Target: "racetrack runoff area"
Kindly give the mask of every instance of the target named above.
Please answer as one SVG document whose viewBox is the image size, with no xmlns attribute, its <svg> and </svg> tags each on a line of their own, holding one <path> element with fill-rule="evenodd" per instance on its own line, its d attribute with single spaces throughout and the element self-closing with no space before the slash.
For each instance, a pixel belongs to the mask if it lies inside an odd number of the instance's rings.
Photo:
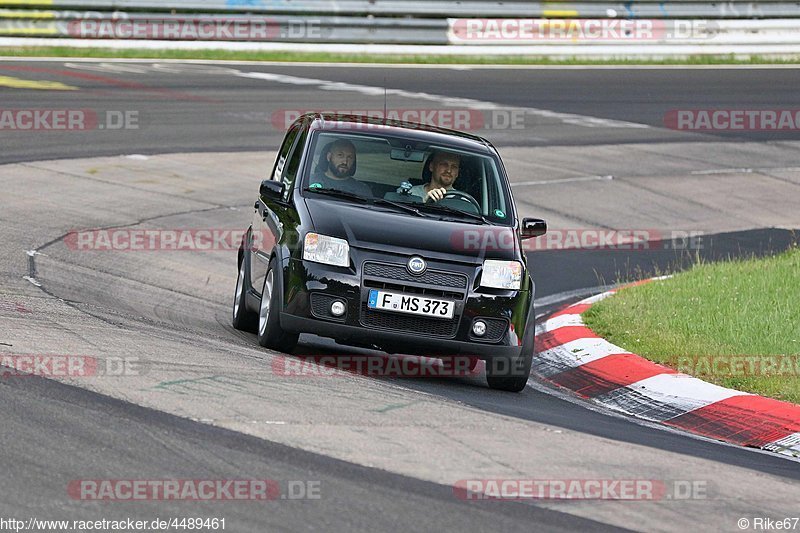
<svg viewBox="0 0 800 533">
<path fill-rule="evenodd" d="M 3 387 L 9 442 L 3 445 L 13 459 L 26 457 L 19 435 L 38 443 L 37 456 L 54 466 L 46 477 L 10 461 L 11 479 L 22 480 L 9 494 L 10 505 L 31 505 L 31 491 L 44 503 L 66 501 L 69 481 L 117 473 L 115 477 L 161 478 L 277 476 L 274 459 L 286 453 L 216 430 L 201 433 L 200 444 L 190 443 L 179 433 L 206 424 L 302 451 L 317 459 L 301 462 L 292 479 L 309 479 L 305 464 L 319 465 L 321 457 L 343 460 L 364 470 L 346 474 L 362 482 L 375 472 L 427 481 L 445 489 L 446 500 L 419 499 L 418 513 L 456 513 L 440 501 L 457 500 L 450 487 L 468 479 L 632 480 L 703 482 L 706 497 L 679 501 L 606 501 L 536 502 L 537 506 L 622 527 L 686 528 L 711 523 L 730 529 L 738 516 L 789 516 L 797 504 L 796 462 L 638 425 L 570 402 L 535 381 L 519 396 L 489 392 L 480 378 L 449 380 L 382 380 L 354 375 L 341 378 L 288 378 L 271 372 L 279 355 L 257 348 L 253 336 L 233 332 L 228 322 L 236 273 L 234 251 L 78 251 L 60 238 L 74 231 L 99 228 L 240 230 L 248 225 L 258 184 L 275 160 L 273 151 L 221 152 L 201 146 L 191 153 L 143 154 L 109 134 L 96 136 L 96 149 L 115 150 L 123 156 L 93 157 L 67 158 L 30 160 L 0 167 L 4 206 L 0 214 L 0 341 L 7 352 L 90 356 L 105 361 L 141 363 L 138 370 L 114 375 L 55 378 L 81 388 L 67 390 L 11 379 Z M 581 117 L 538 114 L 543 121 L 536 129 L 494 133 L 513 182 L 520 215 L 547 218 L 553 231 L 599 232 L 636 230 L 671 235 L 673 231 L 711 233 L 769 227 L 797 228 L 798 142 L 692 138 L 651 139 L 655 129 L 592 128 L 563 123 Z M 140 110 L 142 132 L 176 153 L 202 125 L 184 123 L 173 99 L 158 109 L 172 125 L 150 122 L 148 111 L 162 102 L 142 88 L 125 95 L 145 95 L 132 106 L 114 104 L 113 110 Z M 558 262 L 547 249 L 530 255 L 541 298 L 589 285 L 569 285 L 578 269 L 592 270 L 598 263 L 588 250 L 569 262 Z M 334 504 L 343 493 L 354 494 L 352 502 L 388 495 L 384 501 L 410 501 L 414 491 L 396 493 L 377 483 L 359 493 L 340 478 L 323 477 L 321 504 L 306 501 L 302 510 L 317 519 L 345 519 Z M 238 520 L 296 519 L 297 506 L 255 507 L 222 507 Z M 353 106 L 336 91 L 282 84 L 293 100 L 314 96 L 341 109 Z M 607 251 L 620 257 L 606 272 L 622 271 L 648 250 L 629 247 Z M 88 436 L 115 446 L 96 450 L 86 462 L 71 450 Z M 71 133 L 53 132 L 30 148 L 57 152 Z M 311 338 L 304 353 L 342 353 L 344 348 Z M 397 107 L 427 108 L 441 105 L 407 96 L 392 100 Z M 591 132 L 593 143 L 544 145 L 531 136 L 586 140 Z M 364 86 L 379 84 L 384 74 L 343 72 Z M 187 90 L 179 81 L 154 82 L 137 78 L 129 80 L 178 92 Z M 93 406 L 77 389 L 106 394 L 100 409 Z M 227 102 L 235 100 L 215 86 L 201 96 Z M 192 113 L 209 129 L 220 114 Z M 99 507 L 98 517 L 127 512 L 121 506 Z M 632 132 L 646 142 L 616 142 L 616 136 Z M 13 138 L 14 154 L 26 154 L 24 136 Z M 254 126 L 262 132 L 271 112 L 258 116 Z M 392 512 L 374 511 L 384 529 Z M 185 418 L 159 422 L 159 410 Z M 22 420 L 14 417 L 23 407 L 38 414 Z M 39 412 L 28 405 L 38 397 L 47 398 Z M 85 518 L 88 509 L 76 502 L 75 518 Z M 253 144 L 274 146 L 279 143 L 259 137 Z M 122 457 L 117 448 L 148 454 Z M 373 97 L 369 107 L 382 107 L 382 95 Z M 289 108 L 269 93 L 271 106 Z M 191 509 L 209 512 L 211 506 L 199 502 Z M 94 419 L 103 420 L 103 428 L 86 427 Z M 66 423 L 53 424 L 52 408 Z M 258 85 L 252 101 L 266 98 Z M 209 102 L 196 102 L 198 110 L 212 107 Z M 558 243 L 573 242 L 569 232 Z M 375 526 L 357 522 L 355 530 Z M 194 92 L 203 82 L 192 79 Z"/>
</svg>

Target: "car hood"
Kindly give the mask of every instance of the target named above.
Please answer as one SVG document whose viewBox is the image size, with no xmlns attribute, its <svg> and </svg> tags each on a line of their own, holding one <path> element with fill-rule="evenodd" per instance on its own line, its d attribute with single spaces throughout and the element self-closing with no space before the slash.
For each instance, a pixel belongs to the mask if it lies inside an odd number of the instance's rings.
<svg viewBox="0 0 800 533">
<path fill-rule="evenodd" d="M 426 258 L 478 264 L 487 259 L 515 260 L 519 258 L 519 242 L 514 229 L 510 227 L 454 222 L 419 217 L 383 206 L 368 206 L 327 199 L 304 198 L 316 232 L 330 236 L 346 239 L 351 247 L 383 251 L 405 255 L 418 254 Z"/>
</svg>

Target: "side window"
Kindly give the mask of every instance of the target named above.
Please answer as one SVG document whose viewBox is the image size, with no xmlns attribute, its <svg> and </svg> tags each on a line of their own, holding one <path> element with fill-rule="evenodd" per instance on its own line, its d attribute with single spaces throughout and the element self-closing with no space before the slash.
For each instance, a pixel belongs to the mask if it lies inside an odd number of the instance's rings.
<svg viewBox="0 0 800 533">
<path fill-rule="evenodd" d="M 288 156 L 288 154 L 300 130 L 299 125 L 295 125 L 286 135 L 279 151 L 271 179 L 274 181 L 281 181 L 284 169 Z"/>
<path fill-rule="evenodd" d="M 294 185 L 298 172 L 302 158 L 308 134 L 308 130 L 306 128 L 300 136 L 287 160 L 285 171 L 282 178 L 285 188 L 283 201 L 287 201 L 291 196 L 292 189 Z"/>
</svg>

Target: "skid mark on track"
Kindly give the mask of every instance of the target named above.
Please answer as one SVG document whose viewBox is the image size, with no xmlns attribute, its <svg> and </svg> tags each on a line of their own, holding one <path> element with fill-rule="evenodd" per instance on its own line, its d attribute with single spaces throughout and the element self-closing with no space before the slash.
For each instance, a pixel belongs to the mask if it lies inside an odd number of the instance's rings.
<svg viewBox="0 0 800 533">
<path fill-rule="evenodd" d="M 222 399 L 233 397 L 243 397 L 253 400 L 264 400 L 274 403 L 287 403 L 274 396 L 277 383 L 270 382 L 271 396 L 264 388 L 265 381 L 252 378 L 247 378 L 225 375 L 211 375 L 199 377 L 185 378 L 162 381 L 153 386 L 139 389 L 140 392 L 173 395 L 177 397 L 196 397 Z"/>
<path fill-rule="evenodd" d="M 422 399 L 409 402 L 405 403 L 391 404 L 387 405 L 384 407 L 377 409 L 370 410 L 371 412 L 382 413 L 386 413 L 394 410 L 401 409 L 412 406 L 417 404 L 422 403 Z"/>
<path fill-rule="evenodd" d="M 226 392 L 232 392 L 237 393 L 246 392 L 247 386 L 239 382 L 239 379 L 221 375 L 217 375 L 198 378 L 190 378 L 166 381 L 162 381 L 155 386 L 139 390 L 146 391 L 165 392 L 173 394 L 184 395 L 189 395 L 193 394 L 220 397 L 224 397 Z"/>
</svg>

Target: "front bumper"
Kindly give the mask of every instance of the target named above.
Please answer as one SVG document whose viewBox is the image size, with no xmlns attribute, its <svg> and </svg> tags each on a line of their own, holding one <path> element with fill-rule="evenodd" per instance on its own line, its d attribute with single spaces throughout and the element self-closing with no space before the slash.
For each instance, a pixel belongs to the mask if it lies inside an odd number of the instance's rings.
<svg viewBox="0 0 800 533">
<path fill-rule="evenodd" d="M 404 264 L 408 256 L 393 257 L 361 250 L 354 258 L 358 260 L 356 268 L 340 268 L 293 259 L 286 262 L 284 272 L 284 304 L 281 316 L 281 325 L 284 330 L 296 333 L 309 333 L 332 338 L 343 344 L 377 346 L 388 352 L 434 356 L 445 355 L 467 355 L 490 359 L 496 357 L 516 357 L 521 354 L 525 329 L 533 327 L 532 299 L 533 288 L 527 278 L 523 290 L 513 291 L 481 288 L 475 285 L 480 273 L 481 265 L 448 263 L 429 260 L 428 270 L 422 279 L 412 276 L 405 271 Z M 372 288 L 452 300 L 456 302 L 454 319 L 438 319 L 370 310 L 366 304 Z M 490 323 L 487 334 L 482 339 L 472 334 L 472 325 L 477 318 Z M 334 317 L 326 311 L 333 300 L 345 302 L 346 312 L 343 317 Z"/>
</svg>

